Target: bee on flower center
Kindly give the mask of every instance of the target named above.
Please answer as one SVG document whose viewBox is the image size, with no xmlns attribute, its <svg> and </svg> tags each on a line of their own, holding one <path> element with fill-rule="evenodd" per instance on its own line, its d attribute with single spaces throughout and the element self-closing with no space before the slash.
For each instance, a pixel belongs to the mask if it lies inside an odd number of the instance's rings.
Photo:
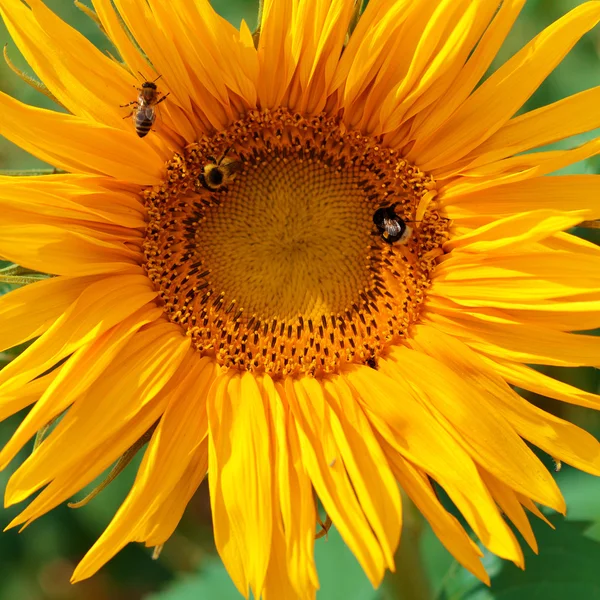
<svg viewBox="0 0 600 600">
<path fill-rule="evenodd" d="M 407 242 L 412 233 L 412 228 L 408 226 L 405 220 L 398 216 L 395 212 L 396 203 L 387 207 L 383 207 L 376 210 L 373 216 L 373 221 L 381 234 L 382 239 L 387 243 L 392 244 L 397 242 L 403 244 Z"/>
<path fill-rule="evenodd" d="M 212 190 L 217 190 L 225 186 L 232 181 L 241 169 L 242 165 L 241 161 L 226 156 L 229 150 L 228 148 L 223 154 L 221 158 L 217 160 L 213 157 L 207 157 L 210 162 L 203 166 L 203 171 L 200 175 L 199 180 L 200 184 L 207 189 Z"/>
<path fill-rule="evenodd" d="M 144 80 L 140 88 L 137 88 L 138 92 L 138 96 L 136 100 L 120 106 L 122 107 L 133 106 L 132 111 L 123 118 L 128 118 L 134 116 L 134 122 L 137 135 L 141 138 L 146 136 L 151 129 L 156 117 L 156 106 L 166 99 L 170 93 L 165 94 L 161 97 L 155 82 L 161 77 L 160 75 L 153 81 Z"/>
</svg>

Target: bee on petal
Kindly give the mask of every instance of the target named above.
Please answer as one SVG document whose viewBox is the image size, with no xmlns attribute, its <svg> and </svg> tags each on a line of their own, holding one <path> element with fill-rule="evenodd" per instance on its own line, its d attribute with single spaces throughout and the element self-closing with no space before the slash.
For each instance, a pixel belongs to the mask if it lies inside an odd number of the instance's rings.
<svg viewBox="0 0 600 600">
<path fill-rule="evenodd" d="M 161 77 L 160 75 L 153 81 L 144 80 L 140 88 L 138 88 L 138 99 L 120 106 L 122 107 L 133 106 L 132 111 L 125 118 L 134 117 L 135 128 L 137 135 L 141 138 L 146 136 L 151 129 L 156 117 L 156 106 L 162 102 L 168 97 L 169 93 L 165 94 L 161 97 L 155 82 Z"/>
</svg>

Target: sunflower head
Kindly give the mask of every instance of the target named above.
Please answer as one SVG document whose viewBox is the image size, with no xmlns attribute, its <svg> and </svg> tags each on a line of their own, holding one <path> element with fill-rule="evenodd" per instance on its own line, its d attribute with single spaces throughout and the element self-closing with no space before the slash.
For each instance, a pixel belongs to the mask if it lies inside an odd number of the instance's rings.
<svg viewBox="0 0 600 600">
<path fill-rule="evenodd" d="M 52 275 L 0 298 L 1 350 L 34 339 L 30 347 L 0 372 L 0 415 L 34 405 L 0 455 L 4 467 L 39 429 L 46 433 L 7 484 L 8 505 L 43 489 L 10 525 L 26 524 L 73 496 L 116 461 L 108 482 L 147 443 L 134 485 L 111 523 L 76 569 L 74 581 L 89 577 L 131 540 L 159 548 L 169 539 L 198 485 L 208 477 L 216 547 L 240 593 L 258 598 L 313 599 L 318 586 L 313 554 L 317 525 L 336 527 L 375 586 L 391 568 L 401 532 L 401 490 L 418 508 L 456 559 L 483 581 L 489 581 L 472 535 L 491 551 L 522 566 L 524 557 L 509 522 L 536 548 L 526 511 L 543 518 L 538 503 L 564 513 L 565 503 L 552 476 L 526 443 L 534 444 L 560 461 L 600 475 L 600 446 L 588 433 L 524 400 L 512 386 L 597 409 L 598 398 L 543 375 L 526 364 L 598 365 L 598 338 L 572 333 L 600 325 L 599 249 L 565 231 L 600 216 L 598 176 L 545 176 L 600 150 L 598 139 L 568 150 L 530 151 L 599 126 L 597 87 L 514 118 L 519 109 L 576 42 L 600 20 L 600 2 L 585 2 L 548 28 L 482 82 L 483 77 L 525 2 L 521 0 L 372 0 L 367 4 L 350 0 L 264 0 L 257 32 L 231 26 L 204 0 L 94 0 L 92 15 L 116 49 L 107 57 L 37 0 L 0 0 L 0 13 L 22 54 L 66 113 L 36 109 L 0 93 L 0 133 L 66 173 L 33 178 L 0 178 L 0 256 L 27 269 Z M 436 488 L 443 488 L 468 525 L 469 533 L 438 499 Z M 317 513 L 317 498 L 329 516 L 324 524 Z"/>
</svg>

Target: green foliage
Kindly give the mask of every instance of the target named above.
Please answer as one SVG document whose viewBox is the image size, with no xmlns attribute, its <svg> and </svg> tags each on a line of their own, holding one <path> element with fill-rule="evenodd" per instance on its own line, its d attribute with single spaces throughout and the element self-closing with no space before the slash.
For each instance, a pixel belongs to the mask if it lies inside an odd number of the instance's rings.
<svg viewBox="0 0 600 600">
<path fill-rule="evenodd" d="M 590 527 L 589 523 L 565 520 L 561 517 L 555 516 L 550 519 L 557 528 L 555 532 L 539 521 L 533 525 L 540 548 L 540 553 L 537 557 L 529 550 L 525 550 L 526 568 L 524 572 L 508 562 L 498 575 L 492 579 L 493 600 L 528 600 L 537 599 L 552 600 L 600 598 L 600 578 L 598 569 L 600 564 L 600 543 L 586 536 L 585 532 Z"/>
</svg>

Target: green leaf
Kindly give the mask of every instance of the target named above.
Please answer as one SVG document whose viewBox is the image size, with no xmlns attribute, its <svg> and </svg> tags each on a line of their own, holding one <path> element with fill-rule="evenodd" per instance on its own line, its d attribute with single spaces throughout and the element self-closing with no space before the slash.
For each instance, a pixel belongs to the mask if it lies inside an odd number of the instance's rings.
<svg viewBox="0 0 600 600">
<path fill-rule="evenodd" d="M 147 600 L 197 600 L 201 598 L 225 600 L 240 600 L 241 596 L 235 587 L 222 564 L 216 559 L 209 559 L 203 562 L 200 573 L 183 578 L 170 586 L 163 592 L 149 596 Z"/>
<path fill-rule="evenodd" d="M 589 526 L 588 522 L 566 521 L 562 516 L 551 516 L 550 521 L 557 527 L 554 531 L 539 521 L 532 524 L 539 544 L 540 553 L 537 557 L 530 549 L 524 549 L 526 569 L 522 571 L 507 561 L 500 573 L 492 579 L 491 591 L 495 600 L 552 600 L 600 598 L 600 579 L 598 572 L 600 561 L 600 543 L 586 536 L 585 532 Z"/>
<path fill-rule="evenodd" d="M 332 528 L 329 532 L 328 539 L 317 540 L 315 544 L 315 554 L 321 587 L 317 594 L 317 600 L 376 600 L 379 596 L 379 592 L 373 588 L 358 563 L 337 532 Z M 216 559 L 207 559 L 202 563 L 199 573 L 179 580 L 161 593 L 150 596 L 147 600 L 197 600 L 201 598 L 225 600 L 240 600 L 241 596 L 234 586 L 222 564 Z"/>
<path fill-rule="evenodd" d="M 320 589 L 317 593 L 317 600 L 374 600 L 379 597 L 379 592 L 374 589 L 350 550 L 343 541 L 336 529 L 332 526 L 327 537 L 315 541 L 315 554 L 320 585 Z"/>
</svg>

